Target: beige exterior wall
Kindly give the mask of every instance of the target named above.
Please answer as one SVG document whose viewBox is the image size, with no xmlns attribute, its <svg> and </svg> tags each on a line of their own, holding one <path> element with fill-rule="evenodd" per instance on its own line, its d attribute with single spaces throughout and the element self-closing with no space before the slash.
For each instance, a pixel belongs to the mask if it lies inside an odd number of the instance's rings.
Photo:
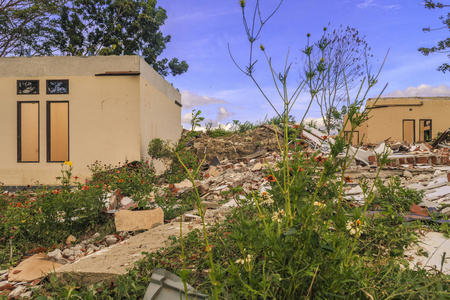
<svg viewBox="0 0 450 300">
<path fill-rule="evenodd" d="M 181 111 L 174 101 L 180 99 L 180 94 L 137 55 L 108 57 L 60 57 L 0 58 L 0 126 L 1 130 L 0 165 L 0 181 L 6 185 L 51 184 L 57 184 L 55 177 L 60 176 L 61 164 L 47 161 L 47 101 L 69 101 L 69 155 L 74 167 L 73 174 L 83 180 L 89 176 L 90 172 L 87 166 L 98 160 L 103 163 L 116 165 L 125 161 L 137 160 L 146 154 L 148 142 L 156 134 L 161 134 L 163 138 L 175 139 L 180 136 L 181 131 L 176 134 L 174 128 L 180 128 L 181 120 Z M 17 161 L 17 101 L 39 101 L 39 162 L 23 163 Z M 69 94 L 53 95 L 46 95 L 46 83 L 48 79 L 69 80 Z M 17 80 L 39 80 L 40 94 L 17 95 Z M 135 75 L 119 76 L 94 76 L 98 74 L 119 71 L 125 72 L 134 71 Z M 139 71 L 144 74 L 154 72 L 153 78 L 140 75 Z M 154 80 L 157 87 L 146 80 Z M 161 121 L 163 125 L 154 124 Z"/>
<path fill-rule="evenodd" d="M 155 71 L 151 68 L 145 68 L 141 67 L 140 90 L 141 97 L 140 110 L 141 142 L 141 155 L 147 159 L 149 159 L 147 152 L 149 141 L 156 137 L 173 143 L 179 140 L 182 131 L 181 122 L 181 94 L 175 89 Z M 154 161 L 157 171 L 162 171 L 164 167 L 160 161 Z M 141 65 L 145 66 L 146 62 L 141 58 Z"/>
<path fill-rule="evenodd" d="M 376 102 L 370 99 L 367 102 L 366 107 L 373 107 L 369 115 L 369 120 L 356 129 L 360 134 L 360 138 L 365 132 L 364 143 L 378 143 L 389 138 L 390 141 L 404 141 L 413 142 L 412 138 L 404 137 L 403 120 L 414 120 L 414 128 L 415 142 L 420 141 L 420 120 L 431 120 L 431 136 L 435 137 L 438 132 L 442 132 L 450 127 L 450 97 L 410 97 L 408 98 L 381 98 Z M 348 124 L 345 130 L 350 130 Z M 410 131 L 405 127 L 405 133 Z M 407 136 L 412 135 L 408 132 Z"/>
</svg>

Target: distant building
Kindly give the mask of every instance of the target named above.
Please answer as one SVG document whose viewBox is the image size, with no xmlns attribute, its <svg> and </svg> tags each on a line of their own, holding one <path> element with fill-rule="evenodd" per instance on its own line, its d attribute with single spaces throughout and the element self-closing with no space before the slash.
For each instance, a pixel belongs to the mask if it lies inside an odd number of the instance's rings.
<svg viewBox="0 0 450 300">
<path fill-rule="evenodd" d="M 372 108 L 369 115 L 369 120 L 364 123 L 354 131 L 352 144 L 365 143 L 377 143 L 385 140 L 396 141 L 405 141 L 409 143 L 413 143 L 423 141 L 429 141 L 439 133 L 444 131 L 450 127 L 450 97 L 409 97 L 405 98 L 381 98 L 376 101 L 373 99 L 367 99 L 366 108 Z M 346 137 L 349 138 L 350 125 L 348 123 L 345 129 Z"/>
<path fill-rule="evenodd" d="M 178 140 L 181 133 L 181 94 L 155 71 L 139 56 L 92 56 L 90 57 L 16 57 L 0 58 L 0 182 L 6 185 L 57 184 L 55 177 L 60 176 L 61 162 L 72 160 L 74 169 L 73 175 L 85 178 L 89 176 L 90 172 L 87 166 L 97 160 L 103 163 L 116 165 L 120 162 L 137 160 L 147 155 L 147 147 L 150 140 L 157 137 L 166 140 Z"/>
</svg>

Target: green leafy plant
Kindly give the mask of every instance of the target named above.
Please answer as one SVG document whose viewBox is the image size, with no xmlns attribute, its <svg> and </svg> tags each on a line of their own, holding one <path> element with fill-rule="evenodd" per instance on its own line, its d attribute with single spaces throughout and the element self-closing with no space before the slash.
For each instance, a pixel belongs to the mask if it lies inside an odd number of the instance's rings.
<svg viewBox="0 0 450 300">
<path fill-rule="evenodd" d="M 372 203 L 371 208 L 381 207 L 383 209 L 391 209 L 396 212 L 408 212 L 413 204 L 419 204 L 422 200 L 424 195 L 424 191 L 415 191 L 417 190 L 402 187 L 400 179 L 396 176 L 390 178 L 386 185 L 385 185 L 381 179 L 377 179 L 374 184 L 377 190 L 376 195 Z"/>
</svg>

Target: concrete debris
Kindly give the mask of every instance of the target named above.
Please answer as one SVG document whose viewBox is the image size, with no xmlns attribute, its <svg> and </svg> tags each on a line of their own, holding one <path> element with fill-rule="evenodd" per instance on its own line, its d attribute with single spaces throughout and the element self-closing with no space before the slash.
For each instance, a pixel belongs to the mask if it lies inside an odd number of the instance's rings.
<svg viewBox="0 0 450 300">
<path fill-rule="evenodd" d="M 150 282 L 143 299 L 146 300 L 166 300 L 185 299 L 183 300 L 192 299 L 197 299 L 199 300 L 208 298 L 208 296 L 200 293 L 195 290 L 191 285 L 187 284 L 186 289 L 186 293 L 188 298 L 186 298 L 183 281 L 180 277 L 166 270 L 159 268 L 154 269 Z"/>
<path fill-rule="evenodd" d="M 8 281 L 15 282 L 30 282 L 36 279 L 43 277 L 47 274 L 62 266 L 62 265 L 52 260 L 44 253 L 39 253 L 41 254 L 36 254 L 27 259 L 23 261 L 16 267 L 10 270 L 8 277 Z"/>
<path fill-rule="evenodd" d="M 147 230 L 163 224 L 164 222 L 164 213 L 162 208 L 157 208 L 153 210 L 132 211 L 124 210 L 118 211 L 115 215 L 115 221 L 116 231 L 128 231 Z"/>
<path fill-rule="evenodd" d="M 433 232 L 429 232 L 419 238 L 419 244 L 412 244 L 405 253 L 405 255 L 410 261 L 410 267 L 414 269 L 417 268 L 426 269 L 433 272 L 441 272 L 447 275 L 450 275 L 450 256 L 446 256 L 450 247 L 450 239 L 445 238 L 441 233 Z"/>
</svg>

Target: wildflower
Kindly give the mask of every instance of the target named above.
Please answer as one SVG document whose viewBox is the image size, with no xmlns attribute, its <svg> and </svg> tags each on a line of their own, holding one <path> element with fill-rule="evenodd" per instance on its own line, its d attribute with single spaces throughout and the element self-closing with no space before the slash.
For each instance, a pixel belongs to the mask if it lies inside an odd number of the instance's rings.
<svg viewBox="0 0 450 300">
<path fill-rule="evenodd" d="M 64 165 L 69 165 L 69 167 L 72 166 L 73 162 L 71 161 L 64 161 Z"/>
<path fill-rule="evenodd" d="M 321 139 L 327 140 L 328 138 L 329 137 L 325 135 L 320 137 L 323 138 Z"/>
<path fill-rule="evenodd" d="M 72 177 L 76 180 L 78 180 L 80 178 L 77 176 Z"/>
<path fill-rule="evenodd" d="M 265 50 L 265 46 L 264 48 L 263 44 L 260 44 L 260 48 L 263 52 Z"/>
<path fill-rule="evenodd" d="M 346 225 L 346 229 L 349 230 L 349 231 L 351 235 L 355 235 L 359 236 L 362 232 L 362 228 L 363 226 L 362 222 L 358 219 L 354 221 L 348 221 Z"/>
<path fill-rule="evenodd" d="M 121 183 L 125 181 L 123 179 L 119 179 L 118 182 Z"/>
<path fill-rule="evenodd" d="M 304 171 L 304 169 L 303 168 L 299 166 L 297 171 L 300 172 Z"/>
<path fill-rule="evenodd" d="M 20 221 L 23 223 L 24 223 L 27 221 L 25 220 Z"/>
<path fill-rule="evenodd" d="M 58 194 L 61 192 L 58 190 L 53 190 L 52 193 L 54 194 Z"/>
<path fill-rule="evenodd" d="M 344 181 L 350 183 L 354 181 L 352 180 L 351 179 L 349 176 L 346 176 L 345 178 L 344 176 Z"/>
<path fill-rule="evenodd" d="M 325 208 L 326 207 L 325 203 L 316 201 L 314 202 L 314 206 L 318 206 L 320 208 Z"/>
<path fill-rule="evenodd" d="M 327 160 L 320 155 L 316 157 L 314 157 L 314 160 L 318 162 L 318 163 L 322 163 L 326 161 Z"/>
<path fill-rule="evenodd" d="M 246 262 L 247 263 L 249 264 L 253 258 L 253 255 L 249 254 L 248 253 L 246 257 L 243 258 L 245 259 L 240 259 L 236 260 L 237 265 L 238 264 L 242 264 L 243 266 Z"/>
<path fill-rule="evenodd" d="M 266 180 L 270 182 L 276 182 L 276 180 L 277 180 L 275 176 L 271 175 L 267 175 L 269 176 L 265 177 Z"/>
<path fill-rule="evenodd" d="M 82 190 L 89 190 L 89 186 L 86 185 L 82 187 Z"/>
<path fill-rule="evenodd" d="M 239 1 L 241 8 L 244 8 L 246 3 L 246 1 L 245 0 L 241 0 Z"/>
<path fill-rule="evenodd" d="M 271 199 L 270 195 L 265 191 L 261 193 L 261 198 L 263 201 L 262 200 L 261 205 L 267 205 L 269 206 L 273 204 L 274 202 L 272 198 Z"/>
<path fill-rule="evenodd" d="M 272 217 L 272 221 L 276 221 L 276 222 L 280 223 L 282 222 L 282 218 L 285 214 L 284 210 L 279 210 L 278 212 L 274 212 Z"/>
</svg>

